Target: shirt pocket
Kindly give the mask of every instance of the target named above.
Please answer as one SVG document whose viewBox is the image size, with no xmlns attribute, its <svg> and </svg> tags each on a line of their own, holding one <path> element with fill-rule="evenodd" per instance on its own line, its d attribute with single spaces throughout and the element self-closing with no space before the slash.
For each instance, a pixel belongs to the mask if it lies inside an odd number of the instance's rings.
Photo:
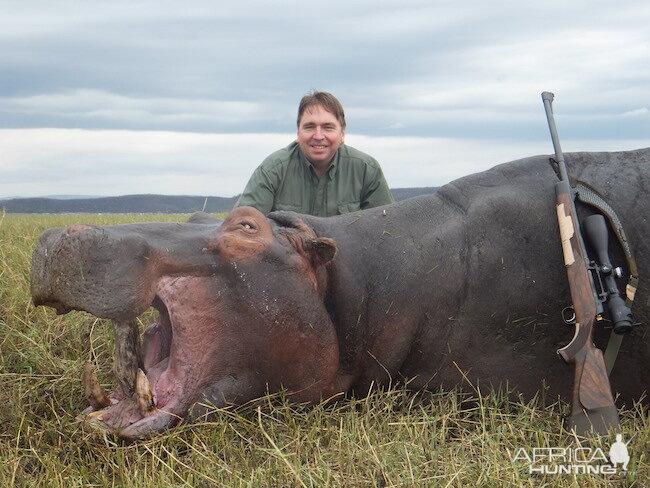
<svg viewBox="0 0 650 488">
<path fill-rule="evenodd" d="M 339 215 L 342 214 L 353 212 L 361 210 L 360 204 L 362 204 L 359 202 L 350 202 L 352 203 L 348 203 L 340 204 L 337 206 Z"/>
</svg>

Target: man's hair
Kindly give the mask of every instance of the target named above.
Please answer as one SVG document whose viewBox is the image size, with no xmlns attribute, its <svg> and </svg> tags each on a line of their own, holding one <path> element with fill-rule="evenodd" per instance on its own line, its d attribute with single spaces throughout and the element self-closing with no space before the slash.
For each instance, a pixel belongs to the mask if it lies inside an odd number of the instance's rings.
<svg viewBox="0 0 650 488">
<path fill-rule="evenodd" d="M 299 104 L 297 122 L 298 128 L 300 125 L 300 121 L 304 113 L 307 109 L 316 105 L 321 105 L 326 110 L 334 115 L 344 130 L 346 126 L 344 110 L 341 104 L 335 96 L 330 93 L 317 91 L 314 90 L 303 97 Z"/>
</svg>

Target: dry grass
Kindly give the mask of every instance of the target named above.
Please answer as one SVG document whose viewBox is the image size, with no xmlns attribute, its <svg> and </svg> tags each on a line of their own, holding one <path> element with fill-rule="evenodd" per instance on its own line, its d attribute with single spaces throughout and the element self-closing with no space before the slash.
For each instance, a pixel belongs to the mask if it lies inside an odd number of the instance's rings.
<svg viewBox="0 0 650 488">
<path fill-rule="evenodd" d="M 627 475 L 530 475 L 526 463 L 511 461 L 518 448 L 575 446 L 577 441 L 561 430 L 560 415 L 566 406 L 558 403 L 544 407 L 537 401 L 515 401 L 498 392 L 473 392 L 468 396 L 455 391 L 422 396 L 410 394 L 399 387 L 375 390 L 369 397 L 309 408 L 289 403 L 282 395 L 271 395 L 241 407 L 218 410 L 212 422 L 182 426 L 147 442 L 129 444 L 82 431 L 75 417 L 85 406 L 79 380 L 82 363 L 91 355 L 103 384 L 109 388 L 113 381 L 110 375 L 112 342 L 109 324 L 81 312 L 56 317 L 52 310 L 32 307 L 29 295 L 29 271 L 32 248 L 44 228 L 81 222 L 107 224 L 149 220 L 184 220 L 184 216 L 105 215 L 81 216 L 17 216 L 0 214 L 0 461 L 0 486 L 87 487 L 167 487 L 258 486 L 357 487 L 419 486 L 445 487 L 599 487 L 603 486 L 650 487 L 650 422 L 647 409 L 640 405 L 621 413 L 624 434 L 632 458 Z M 583 440 L 583 444 L 607 450 L 612 438 Z M 143 327 L 152 317 L 142 316 Z"/>
</svg>

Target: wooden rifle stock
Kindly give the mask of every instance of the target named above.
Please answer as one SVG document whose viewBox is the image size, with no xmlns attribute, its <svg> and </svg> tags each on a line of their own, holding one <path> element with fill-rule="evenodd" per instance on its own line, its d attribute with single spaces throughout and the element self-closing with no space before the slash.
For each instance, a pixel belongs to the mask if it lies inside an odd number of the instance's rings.
<svg viewBox="0 0 650 488">
<path fill-rule="evenodd" d="M 575 334 L 570 343 L 557 351 L 564 360 L 573 366 L 574 376 L 571 397 L 571 411 L 567 421 L 567 429 L 583 435 L 593 429 L 602 435 L 612 429 L 620 431 L 619 421 L 602 352 L 593 344 L 593 329 L 598 313 L 598 301 L 596 289 L 588 265 L 589 261 L 581 232 L 574 201 L 574 193 L 569 184 L 567 173 L 554 122 L 551 105 L 553 94 L 545 91 L 542 96 L 560 171 L 560 180 L 555 187 L 557 216 L 564 259 L 575 317 Z"/>
<path fill-rule="evenodd" d="M 611 429 L 620 430 L 618 416 L 611 390 L 602 351 L 593 345 L 593 329 L 598 311 L 591 274 L 587 267 L 587 260 L 581 240 L 577 217 L 571 194 L 564 191 L 562 182 L 558 182 L 556 189 L 556 199 L 558 219 L 565 263 L 575 317 L 575 334 L 570 343 L 557 352 L 565 361 L 573 366 L 574 376 L 571 397 L 571 411 L 567 421 L 567 428 L 583 435 L 593 428 L 596 432 L 605 433 Z"/>
</svg>

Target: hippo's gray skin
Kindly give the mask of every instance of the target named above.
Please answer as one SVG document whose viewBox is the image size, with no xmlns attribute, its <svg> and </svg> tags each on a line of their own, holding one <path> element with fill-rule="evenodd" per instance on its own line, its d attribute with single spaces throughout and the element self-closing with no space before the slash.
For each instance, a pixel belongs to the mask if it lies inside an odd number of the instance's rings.
<svg viewBox="0 0 650 488">
<path fill-rule="evenodd" d="M 241 402 L 284 387 L 299 401 L 316 402 L 342 392 L 365 393 L 373 383 L 404 380 L 412 389 L 450 387 L 469 382 L 475 387 L 507 385 L 530 397 L 546 384 L 548 396 L 569 395 L 573 371 L 555 352 L 571 340 L 574 328 L 563 324 L 560 312 L 570 302 L 556 220 L 554 186 L 557 179 L 545 155 L 508 163 L 445 185 L 434 194 L 329 219 L 278 211 L 265 216 L 250 207 L 236 208 L 222 224 L 202 214 L 186 224 L 138 224 L 87 228 L 83 226 L 45 231 L 34 254 L 32 281 L 33 303 L 54 306 L 60 313 L 77 308 L 116 321 L 116 368 L 119 387 L 109 400 L 92 393 L 90 422 L 124 437 L 144 437 L 174 425 L 193 408 L 194 416 L 206 411 L 201 401 L 221 405 Z M 650 344 L 646 327 L 650 308 L 649 280 L 650 149 L 616 153 L 575 153 L 565 155 L 569 174 L 597 188 L 620 216 L 636 256 L 641 282 L 633 309 L 638 326 L 624 341 L 611 380 L 620 403 L 642 398 L 650 381 Z M 141 354 L 132 320 L 152 304 L 161 311 L 161 320 L 146 330 Z M 610 245 L 614 265 L 626 265 L 612 238 Z M 597 343 L 602 344 L 606 330 L 597 331 Z M 136 370 L 145 370 L 148 382 Z"/>
<path fill-rule="evenodd" d="M 374 382 L 386 382 L 389 377 L 411 379 L 411 388 L 449 387 L 468 380 L 481 385 L 509 384 L 528 396 L 535 394 L 544 379 L 552 394 L 568 394 L 572 378 L 571 369 L 558 358 L 556 350 L 571 340 L 575 327 L 563 325 L 560 312 L 570 301 L 555 212 L 554 185 L 557 179 L 546 155 L 499 165 L 487 171 L 462 178 L 440 188 L 434 195 L 417 197 L 394 205 L 328 219 L 299 216 L 317 235 L 331 237 L 337 244 L 339 253 L 329 268 L 329 282 L 326 306 L 337 329 L 340 348 L 339 376 L 349 375 L 349 387 L 364 390 Z M 650 277 L 650 148 L 636 151 L 613 153 L 577 153 L 564 155 L 570 175 L 595 187 L 618 213 L 635 253 L 641 279 L 633 310 L 636 321 L 647 325 L 650 308 L 649 283 Z M 646 327 L 640 326 L 624 341 L 611 382 L 623 401 L 640 397 L 650 386 L 650 338 Z M 609 250 L 615 265 L 627 266 L 612 237 Z M 275 212 L 268 217 L 279 222 L 290 215 Z M 592 213 L 578 204 L 580 214 Z M 599 334 L 599 343 L 609 335 Z"/>
</svg>

